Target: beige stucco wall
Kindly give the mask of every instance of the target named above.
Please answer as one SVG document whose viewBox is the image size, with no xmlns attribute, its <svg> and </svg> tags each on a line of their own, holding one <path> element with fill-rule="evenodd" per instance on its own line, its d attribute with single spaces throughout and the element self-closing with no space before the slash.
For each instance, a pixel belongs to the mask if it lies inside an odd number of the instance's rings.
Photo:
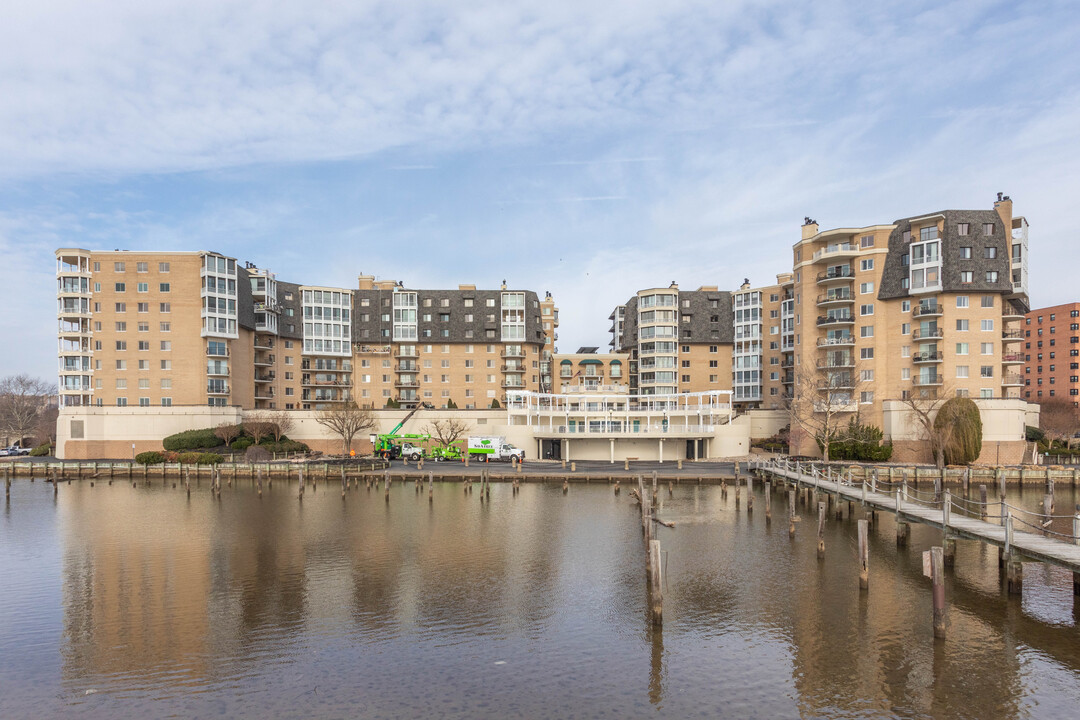
<svg viewBox="0 0 1080 720">
<path fill-rule="evenodd" d="M 746 414 L 750 422 L 750 439 L 759 439 L 773 437 L 783 428 L 790 424 L 790 416 L 787 410 L 750 410 Z"/>
<path fill-rule="evenodd" d="M 57 456 L 63 459 L 123 459 L 139 452 L 161 449 L 162 438 L 181 431 L 242 422 L 244 414 L 236 407 L 217 408 L 198 406 L 169 408 L 107 407 L 63 408 L 57 422 Z M 400 433 L 425 433 L 432 421 L 451 418 L 463 420 L 469 425 L 465 435 L 496 435 L 525 450 L 527 459 L 538 457 L 538 441 L 529 425 L 509 424 L 506 410 L 456 410 L 434 409 L 418 411 L 401 429 Z M 718 425 L 708 444 L 709 457 L 741 457 L 749 453 L 751 419 L 745 415 L 734 418 L 730 424 Z M 315 411 L 292 411 L 295 426 L 289 433 L 290 438 L 307 443 L 312 449 L 336 454 L 341 452 L 341 441 L 317 422 Z M 618 461 L 628 457 L 653 460 L 660 458 L 660 438 L 616 438 L 615 456 Z M 570 459 L 611 459 L 610 440 L 573 438 L 570 447 Z M 408 414 L 406 410 L 375 410 L 378 425 L 373 433 L 388 433 Z M 663 459 L 677 460 L 686 457 L 686 441 L 682 438 L 664 438 Z M 353 449 L 359 454 L 370 453 L 369 433 L 365 432 L 354 440 Z"/>
</svg>

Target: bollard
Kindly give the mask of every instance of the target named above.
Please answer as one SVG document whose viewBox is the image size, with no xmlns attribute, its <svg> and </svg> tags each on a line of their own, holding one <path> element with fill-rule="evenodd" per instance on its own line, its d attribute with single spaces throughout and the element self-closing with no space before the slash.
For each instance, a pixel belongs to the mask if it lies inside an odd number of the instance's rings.
<svg viewBox="0 0 1080 720">
<path fill-rule="evenodd" d="M 869 523 L 865 518 L 858 521 L 858 547 L 860 567 L 859 576 L 859 584 L 860 590 L 864 591 L 868 590 L 868 537 Z"/>
<path fill-rule="evenodd" d="M 933 593 L 933 622 L 934 638 L 939 639 L 945 638 L 945 601 L 943 548 L 933 546 L 930 550 L 931 564 L 931 574 Z"/>
<path fill-rule="evenodd" d="M 824 532 L 826 516 L 826 504 L 823 502 L 818 502 L 818 519 L 817 542 L 817 555 L 818 559 L 824 559 L 825 553 Z"/>
<path fill-rule="evenodd" d="M 677 469 L 682 470 L 683 468 L 683 461 L 684 460 L 680 459 L 677 462 Z"/>
<path fill-rule="evenodd" d="M 628 459 L 624 459 L 624 471 L 628 471 L 629 469 L 629 461 Z"/>
<path fill-rule="evenodd" d="M 571 472 L 576 472 L 576 462 L 571 462 Z"/>
</svg>

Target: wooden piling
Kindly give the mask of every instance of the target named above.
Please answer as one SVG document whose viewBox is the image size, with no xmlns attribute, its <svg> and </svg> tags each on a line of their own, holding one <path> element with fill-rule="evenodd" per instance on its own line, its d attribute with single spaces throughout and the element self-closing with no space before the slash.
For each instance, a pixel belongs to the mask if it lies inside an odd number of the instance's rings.
<svg viewBox="0 0 1080 720">
<path fill-rule="evenodd" d="M 749 516 L 753 511 L 754 495 L 750 486 L 749 477 L 748 475 L 747 500 L 747 512 Z"/>
<path fill-rule="evenodd" d="M 943 639 L 945 635 L 945 601 L 943 548 L 934 546 L 930 549 L 932 589 L 933 595 L 933 631 L 935 639 Z"/>
<path fill-rule="evenodd" d="M 869 523 L 865 518 L 858 521 L 858 547 L 860 568 L 859 575 L 859 585 L 861 591 L 868 591 L 868 539 Z"/>
<path fill-rule="evenodd" d="M 662 560 L 660 542 L 654 539 L 650 541 L 649 548 L 651 616 L 653 625 L 658 627 L 662 626 L 663 618 L 662 568 Z"/>
<path fill-rule="evenodd" d="M 740 507 L 740 486 L 738 478 L 736 478 L 735 483 L 734 493 L 735 501 L 735 508 L 737 512 Z"/>
<path fill-rule="evenodd" d="M 796 491 L 792 489 L 788 491 L 788 504 L 789 526 L 789 538 L 794 539 L 795 535 L 796 500 Z"/>
<path fill-rule="evenodd" d="M 1022 595 L 1023 575 L 1022 563 L 1013 546 L 1013 521 L 1011 513 L 1007 513 L 1005 519 L 1006 536 L 1003 557 L 1006 573 L 1007 588 L 1008 594 Z"/>
<path fill-rule="evenodd" d="M 826 516 L 826 504 L 823 502 L 818 502 L 818 519 L 817 542 L 817 557 L 822 560 L 825 555 L 824 533 Z"/>
<path fill-rule="evenodd" d="M 979 488 L 980 492 L 980 519 L 986 521 L 988 514 L 988 495 L 987 486 L 984 484 L 980 484 Z"/>
<path fill-rule="evenodd" d="M 569 485 L 568 480 L 564 479 L 563 485 L 562 487 L 562 491 L 564 495 L 568 493 L 569 487 Z"/>
<path fill-rule="evenodd" d="M 766 481 L 765 484 L 765 496 L 764 494 L 766 524 L 771 523 L 771 505 L 772 485 L 770 481 Z"/>
<path fill-rule="evenodd" d="M 616 496 L 620 495 L 620 483 L 617 479 L 614 484 L 614 493 Z"/>
</svg>

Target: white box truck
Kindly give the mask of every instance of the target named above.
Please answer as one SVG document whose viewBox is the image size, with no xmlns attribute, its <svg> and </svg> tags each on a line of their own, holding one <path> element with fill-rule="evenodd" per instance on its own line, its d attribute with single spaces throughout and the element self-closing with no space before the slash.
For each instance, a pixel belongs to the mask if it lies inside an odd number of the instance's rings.
<svg viewBox="0 0 1080 720">
<path fill-rule="evenodd" d="M 520 463 L 525 457 L 524 450 L 507 443 L 504 436 L 470 436 L 468 440 L 467 449 L 468 454 L 476 459 L 487 461 L 495 460 L 508 461 L 515 457 Z"/>
</svg>

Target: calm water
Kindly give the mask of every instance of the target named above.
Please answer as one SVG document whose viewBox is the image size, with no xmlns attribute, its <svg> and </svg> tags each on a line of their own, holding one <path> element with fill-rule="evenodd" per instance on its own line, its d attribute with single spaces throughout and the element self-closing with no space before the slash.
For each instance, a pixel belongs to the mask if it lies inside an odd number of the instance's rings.
<svg viewBox="0 0 1080 720">
<path fill-rule="evenodd" d="M 72 483 L 54 501 L 50 484 L 18 482 L 0 520 L 0 717 L 253 717 L 477 718 L 808 717 L 1076 718 L 1080 707 L 1080 646 L 1069 572 L 1026 564 L 1023 600 L 1007 599 L 999 585 L 996 550 L 960 540 L 947 591 L 949 631 L 944 643 L 932 639 L 930 587 L 921 574 L 920 551 L 940 541 L 938 532 L 915 525 L 908 550 L 897 552 L 893 522 L 883 514 L 871 540 L 871 589 L 865 597 L 858 591 L 855 523 L 829 521 L 826 560 L 815 559 L 814 521 L 806 515 L 791 543 L 778 494 L 772 526 L 766 528 L 761 491 L 750 519 L 714 487 L 678 486 L 659 514 L 678 528 L 657 530 L 667 555 L 664 630 L 654 633 L 648 624 L 640 521 L 626 493 L 616 498 L 607 486 L 527 485 L 514 497 L 509 486 L 494 486 L 489 505 L 455 485 L 436 485 L 434 503 L 397 484 L 387 505 L 380 491 L 320 489 L 297 502 L 295 486 L 277 485 L 260 499 L 250 487 L 224 488 L 219 502 L 211 499 L 205 485 L 188 500 L 181 490 Z M 1013 499 L 1033 509 L 1041 498 L 1033 491 Z M 1072 494 L 1059 492 L 1058 507 L 1072 507 Z"/>
</svg>

